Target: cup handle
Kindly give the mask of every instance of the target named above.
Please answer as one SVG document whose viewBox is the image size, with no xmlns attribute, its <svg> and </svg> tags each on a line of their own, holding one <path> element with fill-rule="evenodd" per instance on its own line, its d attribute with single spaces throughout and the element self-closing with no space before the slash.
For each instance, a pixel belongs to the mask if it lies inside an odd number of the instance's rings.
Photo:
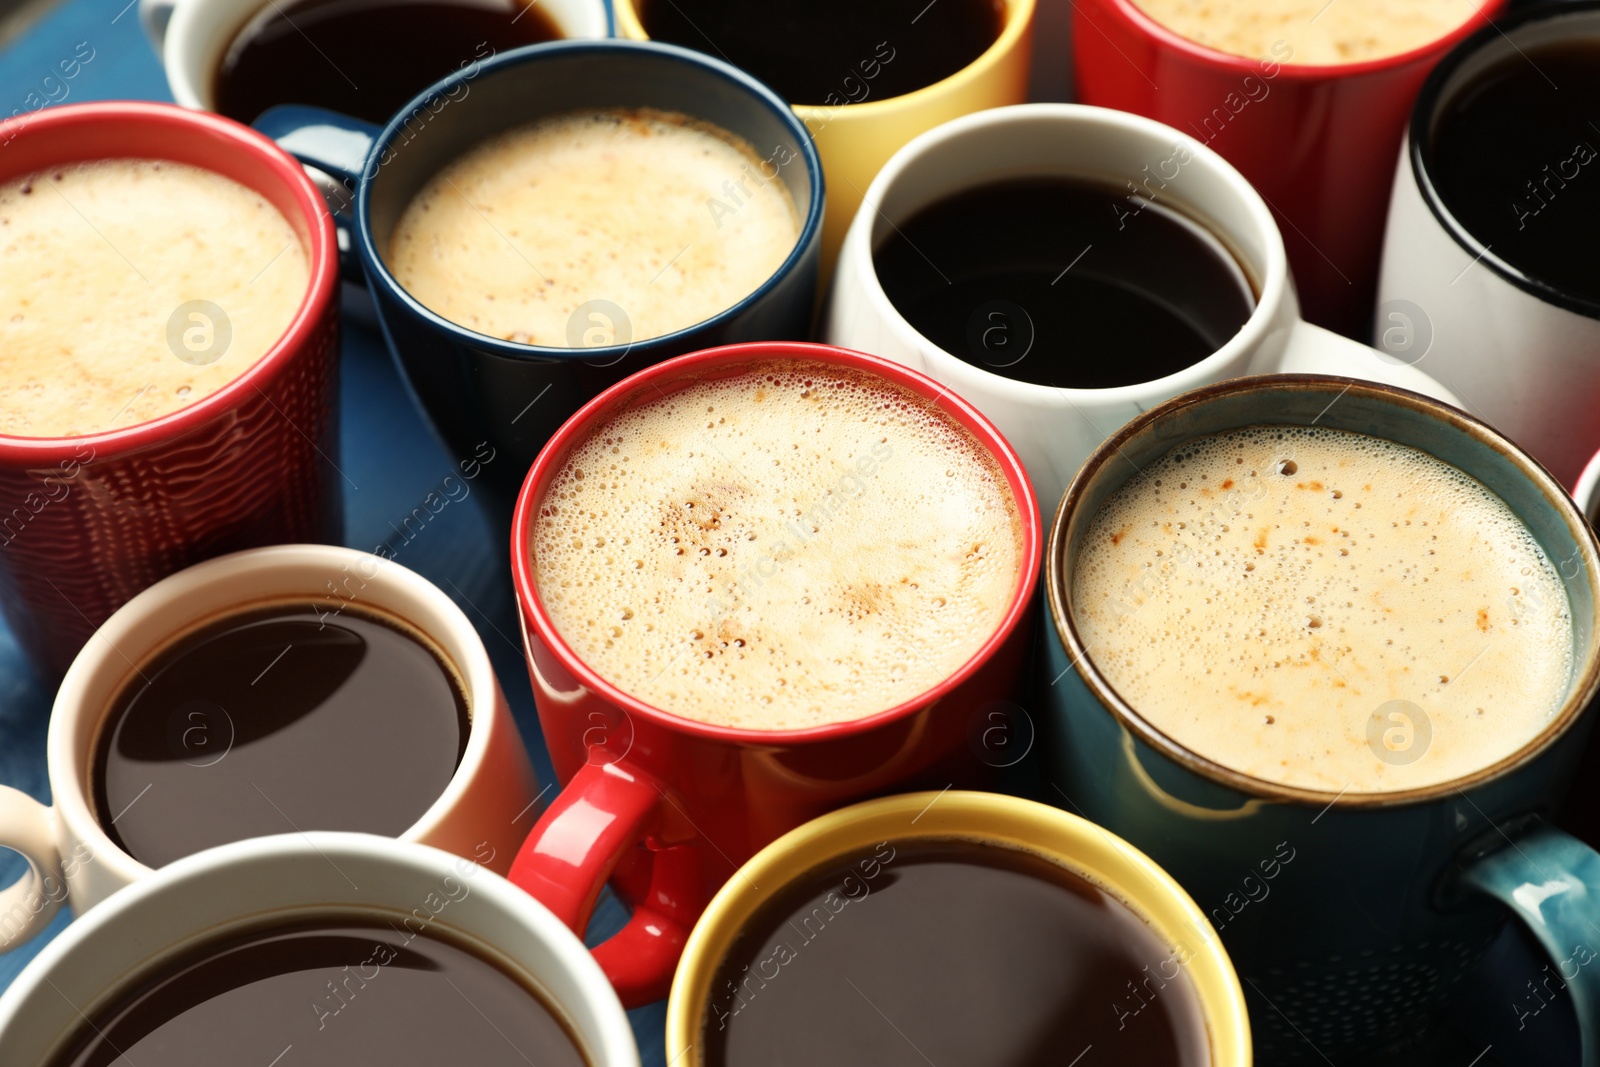
<svg viewBox="0 0 1600 1067">
<path fill-rule="evenodd" d="M 1474 862 L 1462 874 L 1463 883 L 1501 902 L 1528 926 L 1554 961 L 1560 979 L 1568 990 L 1580 1025 L 1583 1067 L 1600 1067 L 1600 854 L 1578 839 L 1554 827 L 1542 827 L 1517 839 L 1514 843 Z"/>
<path fill-rule="evenodd" d="M 1251 367 L 1253 373 L 1295 373 L 1328 374 L 1367 380 L 1411 390 L 1458 407 L 1465 407 L 1459 397 L 1430 376 L 1411 365 L 1394 362 L 1384 357 L 1378 350 L 1302 320 L 1295 323 L 1291 330 L 1287 343 L 1274 359 L 1266 361 L 1268 365 Z"/>
<path fill-rule="evenodd" d="M 0 786 L 0 846 L 20 852 L 31 869 L 16 883 L 0 891 L 0 955 L 11 951 L 38 934 L 51 922 L 66 895 L 59 854 L 55 839 L 54 815 L 51 809 L 24 793 L 8 786 Z"/>
<path fill-rule="evenodd" d="M 255 129 L 276 142 L 299 161 L 327 172 L 353 191 L 380 130 L 378 126 L 328 109 L 299 105 L 279 105 L 266 110 L 252 123 Z M 334 219 L 339 231 L 341 278 L 358 285 L 364 284 L 364 276 L 355 247 L 355 227 L 351 218 L 335 212 Z"/>
<path fill-rule="evenodd" d="M 158 57 L 163 53 L 165 37 L 177 0 L 141 0 L 139 10 L 139 19 L 144 31 Z"/>
<path fill-rule="evenodd" d="M 582 938 L 601 889 L 625 854 L 649 831 L 664 795 L 653 781 L 620 762 L 590 762 L 584 765 L 535 824 L 509 869 L 509 879 L 551 910 L 562 921 Z M 665 998 L 689 931 L 688 925 L 664 910 L 694 898 L 694 872 L 685 847 L 656 851 L 648 889 L 624 927 L 592 952 L 626 1007 L 635 1007 Z"/>
</svg>

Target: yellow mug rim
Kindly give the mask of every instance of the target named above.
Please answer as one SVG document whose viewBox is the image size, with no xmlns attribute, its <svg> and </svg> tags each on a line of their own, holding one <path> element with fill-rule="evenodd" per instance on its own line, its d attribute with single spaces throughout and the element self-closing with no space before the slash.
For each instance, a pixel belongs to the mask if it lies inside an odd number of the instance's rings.
<svg viewBox="0 0 1600 1067">
<path fill-rule="evenodd" d="M 1198 995 L 1213 1067 L 1250 1067 L 1253 1050 L 1247 1011 L 1239 979 L 1214 929 L 1194 901 L 1170 875 L 1132 845 L 1086 819 L 1045 804 L 1001 794 L 948 790 L 897 795 L 854 805 L 812 820 L 766 846 L 729 879 L 702 914 L 685 946 L 670 992 L 666 1024 L 667 1054 L 674 1067 L 699 1067 L 703 1060 L 695 1052 L 715 970 L 746 921 L 779 890 L 811 870 L 882 842 L 961 838 L 1025 850 L 1056 862 L 1109 892 L 1143 919 L 1174 950 L 1194 949 L 1183 966 Z"/>
<path fill-rule="evenodd" d="M 983 76 L 1013 50 L 1031 27 L 1036 0 L 1004 0 L 1006 7 L 1005 23 L 993 43 L 972 62 L 954 73 L 938 81 L 903 94 L 878 100 L 837 105 L 789 103 L 791 107 L 803 121 L 826 120 L 840 112 L 865 117 L 902 109 L 914 109 L 934 97 L 944 95 L 964 82 Z M 612 0 L 618 37 L 640 40 L 651 40 L 640 20 L 633 0 Z"/>
</svg>

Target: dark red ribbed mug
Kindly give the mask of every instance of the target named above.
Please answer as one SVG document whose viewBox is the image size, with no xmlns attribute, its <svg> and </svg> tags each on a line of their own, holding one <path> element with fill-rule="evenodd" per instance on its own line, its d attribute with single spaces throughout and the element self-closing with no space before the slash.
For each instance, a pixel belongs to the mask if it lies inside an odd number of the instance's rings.
<svg viewBox="0 0 1600 1067">
<path fill-rule="evenodd" d="M 43 674 L 59 678 L 99 624 L 134 594 L 172 573 L 214 555 L 278 542 L 338 541 L 342 520 L 337 456 L 338 258 L 334 227 L 321 196 L 300 165 L 268 139 L 229 119 L 163 104 L 106 101 L 48 109 L 0 122 L 0 182 L 66 163 L 117 158 L 172 160 L 221 174 L 260 194 L 289 220 L 307 252 L 309 280 L 305 296 L 285 332 L 260 360 L 226 385 L 185 408 L 148 421 L 80 437 L 42 438 L 0 435 L 0 607 L 19 642 Z"/>
<path fill-rule="evenodd" d="M 957 394 L 918 372 L 877 357 L 821 344 L 762 342 L 719 347 L 670 359 L 626 378 L 596 397 L 563 425 L 540 452 L 520 492 L 512 528 L 512 567 L 540 723 L 563 790 L 538 820 L 508 875 L 581 935 L 607 879 L 634 909 L 630 922 L 594 953 L 627 1006 L 664 998 L 688 932 L 717 889 L 763 846 L 817 816 L 864 798 L 915 789 L 990 784 L 997 768 L 1013 763 L 1027 725 L 1012 718 L 1031 639 L 1034 597 L 1040 566 L 1041 527 L 1034 495 L 1021 461 L 993 425 Z M 572 451 L 628 407 L 708 379 L 745 374 L 765 362 L 797 359 L 846 368 L 910 389 L 970 431 L 996 462 L 1011 491 L 1022 534 L 1017 581 L 1004 614 L 977 652 L 940 683 L 896 707 L 852 721 L 792 730 L 736 729 L 679 717 L 626 694 L 596 673 L 558 633 L 540 597 L 528 545 L 545 493 Z"/>
<path fill-rule="evenodd" d="M 1253 59 L 1230 55 L 1189 39 L 1155 21 L 1132 0 L 1078 0 L 1073 6 L 1073 58 L 1077 101 L 1151 117 L 1198 139 L 1234 165 L 1268 202 L 1281 228 L 1305 319 L 1351 337 L 1367 339 L 1395 165 L 1413 101 L 1432 67 L 1458 42 L 1504 11 L 1507 0 L 1482 0 L 1477 13 L 1449 33 L 1408 52 L 1334 66 L 1296 63 L 1292 47 L 1274 47 L 1273 53 Z M 1159 174 L 1137 193 L 1161 202 L 1159 186 L 1182 178 Z"/>
</svg>

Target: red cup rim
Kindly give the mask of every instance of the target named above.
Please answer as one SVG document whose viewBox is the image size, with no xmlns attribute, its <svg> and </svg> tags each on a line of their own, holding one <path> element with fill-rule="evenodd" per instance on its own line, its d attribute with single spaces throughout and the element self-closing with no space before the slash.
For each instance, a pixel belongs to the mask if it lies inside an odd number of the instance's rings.
<svg viewBox="0 0 1600 1067">
<path fill-rule="evenodd" d="M 1408 51 L 1348 64 L 1322 64 L 1280 63 L 1280 76 L 1300 80 L 1314 80 L 1345 76 L 1356 76 L 1398 68 L 1446 51 L 1479 29 L 1478 18 L 1487 21 L 1507 6 L 1510 0 L 1481 0 L 1477 11 L 1449 32 Z M 1254 74 L 1262 61 L 1270 57 L 1250 58 L 1227 53 L 1185 37 L 1153 19 L 1131 0 L 1106 0 L 1108 7 L 1146 35 L 1154 38 L 1166 47 L 1179 52 L 1197 61 L 1209 63 L 1243 75 Z"/>
<path fill-rule="evenodd" d="M 188 431 L 213 419 L 218 413 L 238 405 L 242 396 L 278 373 L 296 351 L 311 342 L 339 288 L 338 256 L 334 225 L 321 194 L 301 165 L 271 140 L 244 125 L 222 116 L 163 103 L 109 100 L 54 107 L 0 121 L 0 145 L 43 131 L 110 125 L 140 125 L 160 130 L 186 129 L 218 139 L 259 162 L 261 173 L 287 190 L 302 213 L 311 245 L 308 250 L 309 282 L 301 302 L 285 331 L 259 360 L 218 390 L 177 411 L 125 427 L 72 437 L 28 437 L 0 434 L 0 461 L 15 463 L 56 463 L 64 450 L 87 446 L 100 458 L 109 453 L 132 451 Z M 64 163 L 111 157 L 95 152 L 93 135 L 79 128 L 80 141 L 58 161 Z M 136 158 L 169 158 L 165 153 L 153 151 Z"/>
<path fill-rule="evenodd" d="M 919 372 L 880 357 L 823 344 L 773 341 L 726 345 L 667 359 L 616 383 L 583 406 L 557 430 L 537 456 L 518 495 L 511 533 L 512 570 L 523 621 L 581 683 L 610 703 L 669 730 L 746 746 L 785 746 L 843 738 L 875 730 L 937 702 L 971 677 L 1007 640 L 1029 614 L 1041 567 L 1042 526 L 1035 495 L 1021 459 L 992 423 L 958 394 Z M 587 438 L 590 426 L 644 389 L 667 380 L 691 377 L 695 372 L 778 359 L 801 359 L 852 368 L 881 376 L 932 400 L 974 434 L 998 462 L 1013 492 L 1022 526 L 1022 563 L 1009 608 L 983 645 L 957 669 L 933 687 L 900 704 L 858 719 L 791 730 L 758 730 L 713 725 L 673 714 L 629 695 L 594 672 L 560 636 L 537 595 L 527 546 L 537 497 L 573 448 Z"/>
</svg>

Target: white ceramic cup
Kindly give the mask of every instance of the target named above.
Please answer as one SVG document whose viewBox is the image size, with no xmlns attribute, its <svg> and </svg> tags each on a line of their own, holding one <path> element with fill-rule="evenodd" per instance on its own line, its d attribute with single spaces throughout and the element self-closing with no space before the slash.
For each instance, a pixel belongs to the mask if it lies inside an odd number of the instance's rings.
<svg viewBox="0 0 1600 1067">
<path fill-rule="evenodd" d="M 30 867 L 19 881 L 0 891 L 0 953 L 15 947 L 41 931 L 64 902 L 80 915 L 122 888 L 151 875 L 152 870 L 112 842 L 93 811 L 90 772 L 98 731 L 118 691 L 148 656 L 198 624 L 251 605 L 286 600 L 328 605 L 328 610 L 367 606 L 392 614 L 427 636 L 449 658 L 465 688 L 471 726 L 464 755 L 444 791 L 400 839 L 431 844 L 504 873 L 535 819 L 536 778 L 483 644 L 464 613 L 439 588 L 400 564 L 361 551 L 325 545 L 285 545 L 255 549 L 215 558 L 174 574 L 136 595 L 106 621 L 72 663 L 56 694 L 47 739 L 47 766 L 54 804 L 48 808 L 16 789 L 0 785 L 0 845 L 21 852 Z"/>
<path fill-rule="evenodd" d="M 163 65 L 176 104 L 206 110 L 215 110 L 212 93 L 214 77 L 228 46 L 253 14 L 267 5 L 268 0 L 140 0 L 139 17 Z M 611 16 L 604 0 L 534 0 L 565 38 L 603 38 L 611 35 Z M 427 76 L 417 84 L 419 92 L 435 79 Z M 293 78 L 293 71 L 284 71 L 284 77 Z M 450 72 L 438 71 L 437 78 Z"/>
<path fill-rule="evenodd" d="M 879 171 L 846 237 L 826 319 L 826 341 L 903 362 L 952 388 L 992 420 L 1021 455 L 1047 516 L 1053 510 L 1074 472 L 1105 438 L 1136 415 L 1178 394 L 1214 382 L 1251 373 L 1298 372 L 1345 375 L 1408 388 L 1453 403 L 1457 400 L 1434 380 L 1414 368 L 1302 320 L 1280 233 L 1261 197 L 1230 164 L 1186 134 L 1153 120 L 1114 110 L 1071 104 L 1030 104 L 983 111 L 943 124 L 909 142 Z M 874 270 L 873 252 L 895 226 L 928 205 L 990 181 L 1045 175 L 1077 175 L 1121 187 L 1126 180 L 1154 194 L 1150 202 L 1173 207 L 1209 229 L 1235 256 L 1257 294 L 1256 308 L 1238 334 L 1211 355 L 1174 374 L 1134 385 L 1093 389 L 1058 388 L 1015 380 L 964 361 L 923 338 L 891 304 Z M 1139 210 L 1140 201 L 1129 195 L 1129 210 Z M 1118 352 L 1096 354 L 1114 360 Z"/>
<path fill-rule="evenodd" d="M 611 986 L 579 939 L 542 906 L 495 873 L 438 849 L 365 834 L 316 832 L 250 839 L 199 852 L 170 864 L 71 925 L 39 953 L 0 998 L 0 1062 L 16 1066 L 46 1063 L 94 1011 L 193 945 L 268 924 L 335 915 L 374 915 L 403 922 L 406 930 L 424 934 L 436 925 L 483 948 L 483 954 L 534 987 L 549 1007 L 563 1017 L 591 1067 L 639 1067 L 639 1056 L 627 1018 Z M 220 1063 L 238 1062 L 221 1050 Z M 269 1051 L 256 1067 L 266 1067 Z"/>
<path fill-rule="evenodd" d="M 1600 304 L 1525 275 L 1472 235 L 1443 205 L 1428 170 L 1431 153 L 1419 150 L 1441 105 L 1484 69 L 1548 41 L 1581 38 L 1600 41 L 1600 7 L 1593 5 L 1551 5 L 1512 14 L 1467 39 L 1439 64 L 1419 94 L 1409 135 L 1401 150 L 1385 238 L 1374 330 L 1380 345 L 1386 331 L 1411 332 L 1431 346 L 1425 367 L 1460 396 L 1464 405 L 1533 455 L 1564 485 L 1573 486 L 1600 440 Z M 1564 196 L 1596 196 L 1596 190 L 1582 186 L 1600 179 L 1580 173 Z M 1508 215 L 1518 197 L 1532 201 L 1523 190 L 1505 191 Z M 1541 179 L 1539 165 L 1559 160 L 1529 162 L 1528 178 Z"/>
</svg>

